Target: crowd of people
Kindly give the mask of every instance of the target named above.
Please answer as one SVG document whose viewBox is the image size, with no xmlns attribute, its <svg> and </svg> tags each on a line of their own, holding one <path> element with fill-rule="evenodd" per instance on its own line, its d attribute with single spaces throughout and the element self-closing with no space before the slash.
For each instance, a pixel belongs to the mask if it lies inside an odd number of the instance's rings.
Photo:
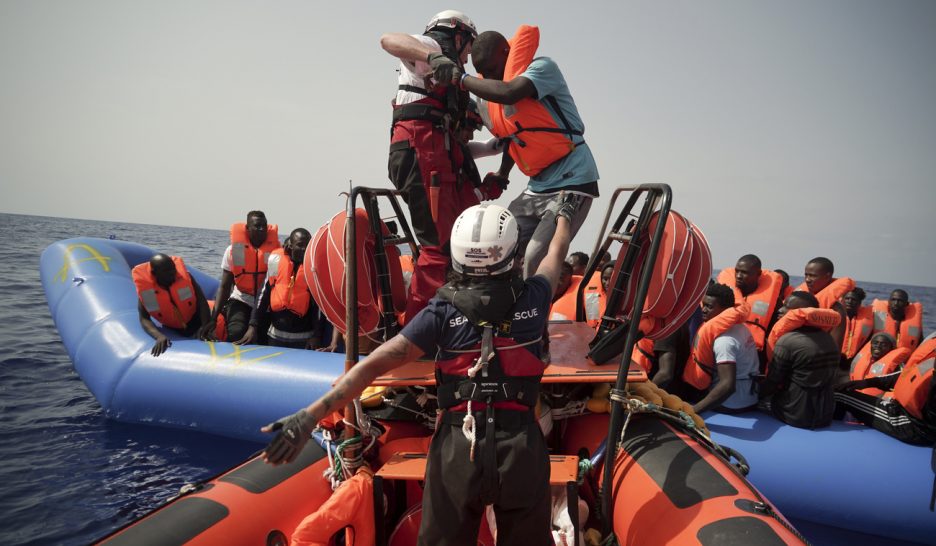
<svg viewBox="0 0 936 546">
<path fill-rule="evenodd" d="M 325 397 L 264 429 L 276 433 L 264 457 L 274 465 L 294 459 L 319 421 L 360 393 L 375 377 L 422 355 L 434 355 L 442 422 L 429 450 L 421 540 L 435 545 L 476 534 L 483 505 L 493 503 L 508 486 L 525 491 L 522 502 L 497 514 L 499 532 L 527 543 L 549 543 L 549 491 L 542 474 L 548 469 L 547 449 L 536 429 L 533 408 L 549 351 L 548 320 L 575 320 L 578 288 L 584 283 L 584 317 L 592 327 L 601 322 L 607 293 L 616 275 L 611 255 L 602 256 L 592 278 L 582 278 L 589 256 L 577 251 L 565 261 L 568 247 L 599 194 L 597 165 L 584 136 L 585 126 L 557 63 L 537 54 L 538 28 L 523 25 L 510 40 L 495 30 L 480 33 L 466 14 L 448 9 L 431 18 L 423 34 L 385 33 L 380 47 L 400 61 L 397 91 L 393 102 L 388 179 L 402 194 L 420 250 L 409 284 L 404 328 L 345 374 Z M 785 271 L 764 269 L 758 256 L 747 254 L 710 284 L 696 313 L 670 337 L 654 342 L 642 339 L 632 356 L 654 383 L 695 401 L 694 410 L 736 412 L 760 408 L 792 426 L 815 428 L 829 425 L 837 409 L 909 442 L 934 442 L 936 406 L 928 389 L 901 386 L 905 374 L 925 375 L 924 364 L 909 366 L 920 353 L 933 352 L 931 338 L 922 344 L 922 308 L 902 289 L 893 290 L 889 300 L 863 305 L 865 294 L 849 277 L 835 278 L 832 261 L 818 256 L 804 266 L 805 283 L 793 288 Z M 185 336 L 306 349 L 337 350 L 341 336 L 321 316 L 309 290 L 302 262 L 311 237 L 308 229 L 296 228 L 281 245 L 277 230 L 260 211 L 250 211 L 244 223 L 233 224 L 213 307 L 179 258 L 159 254 L 134 269 L 142 328 L 156 340 L 151 353 L 158 357 L 172 344 L 152 320 Z M 507 208 L 487 203 L 506 190 L 514 165 L 529 179 Z M 481 177 L 474 159 L 500 153 L 500 168 Z M 443 478 L 438 463 L 457 464 L 459 479 Z M 473 142 L 474 132 L 484 125 L 495 137 L 487 142 Z M 493 450 L 525 453 L 491 464 Z M 477 76 L 469 75 L 466 64 L 470 54 Z"/>
</svg>

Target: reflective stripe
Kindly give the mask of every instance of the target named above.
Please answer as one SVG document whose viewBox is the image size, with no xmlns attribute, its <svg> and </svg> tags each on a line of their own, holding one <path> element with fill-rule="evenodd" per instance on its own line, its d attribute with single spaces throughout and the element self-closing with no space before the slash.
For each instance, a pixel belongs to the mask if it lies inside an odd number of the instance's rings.
<svg viewBox="0 0 936 546">
<path fill-rule="evenodd" d="M 270 257 L 268 263 L 267 276 L 268 280 L 277 277 L 279 268 L 280 258 L 279 254 L 275 254 Z"/>
<path fill-rule="evenodd" d="M 936 363 L 936 358 L 931 358 L 926 360 L 919 363 L 917 367 L 918 372 L 921 376 L 931 371 L 934 367 L 934 363 Z"/>
<path fill-rule="evenodd" d="M 600 318 L 600 294 L 596 292 L 590 292 L 585 294 L 585 308 L 587 320 L 596 320 Z"/>
<path fill-rule="evenodd" d="M 870 374 L 876 376 L 881 374 L 884 368 L 884 362 L 875 362 L 870 368 Z"/>
<path fill-rule="evenodd" d="M 246 263 L 246 245 L 239 243 L 233 243 L 231 253 L 232 261 L 232 265 L 236 266 L 245 267 Z"/>
<path fill-rule="evenodd" d="M 907 334 L 912 338 L 915 339 L 920 337 L 920 331 L 919 327 L 915 326 L 908 326 L 907 330 Z"/>
<path fill-rule="evenodd" d="M 871 329 L 870 325 L 866 324 L 862 324 L 861 329 L 861 337 L 863 338 L 867 338 L 871 333 Z"/>
<path fill-rule="evenodd" d="M 292 332 L 288 332 L 278 329 L 271 325 L 268 330 L 268 336 L 279 340 L 288 341 L 296 341 L 307 340 L 313 337 L 314 333 L 313 331 L 300 332 L 296 333 Z"/>
<path fill-rule="evenodd" d="M 862 353 L 857 353 L 851 362 L 850 369 L 850 374 L 854 374 L 857 365 L 862 358 Z"/>
<path fill-rule="evenodd" d="M 140 295 L 142 301 L 145 308 L 147 312 L 152 313 L 158 312 L 160 308 L 157 296 L 155 290 L 144 290 Z"/>
<path fill-rule="evenodd" d="M 883 331 L 886 329 L 887 313 L 886 311 L 876 311 L 873 313 L 874 317 L 874 331 Z"/>
<path fill-rule="evenodd" d="M 178 295 L 181 301 L 185 301 L 190 299 L 194 296 L 191 288 L 187 286 L 184 286 L 178 289 Z"/>
<path fill-rule="evenodd" d="M 761 316 L 766 317 L 768 311 L 771 305 L 767 302 L 758 300 L 754 302 L 751 313 Z"/>
</svg>

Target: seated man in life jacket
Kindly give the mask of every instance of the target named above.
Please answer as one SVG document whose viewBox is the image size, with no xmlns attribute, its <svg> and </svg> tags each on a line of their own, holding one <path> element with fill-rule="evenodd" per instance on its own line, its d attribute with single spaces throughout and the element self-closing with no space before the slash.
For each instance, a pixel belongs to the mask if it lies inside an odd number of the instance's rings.
<svg viewBox="0 0 936 546">
<path fill-rule="evenodd" d="M 922 322 L 923 312 L 922 305 L 917 302 L 910 304 L 908 293 L 902 289 L 895 289 L 890 293 L 888 301 L 874 300 L 872 304 L 873 322 L 873 332 L 886 332 L 895 337 L 898 347 L 905 347 L 913 350 L 918 346 L 922 338 Z"/>
<path fill-rule="evenodd" d="M 266 280 L 256 307 L 253 311 L 247 333 L 234 344 L 247 344 L 256 342 L 259 325 L 269 323 L 268 336 L 269 344 L 274 346 L 305 349 L 317 349 L 320 344 L 320 332 L 318 320 L 318 309 L 313 300 L 306 280 L 303 259 L 312 235 L 305 228 L 297 228 L 291 232 L 284 249 L 274 250 L 268 261 Z"/>
<path fill-rule="evenodd" d="M 897 346 L 896 338 L 887 332 L 879 332 L 872 335 L 869 342 L 862 347 L 851 361 L 849 371 L 849 380 L 859 380 L 888 374 L 900 369 L 908 359 L 912 352 L 909 348 Z"/>
<path fill-rule="evenodd" d="M 231 341 L 241 340 L 247 332 L 251 315 L 256 304 L 256 298 L 265 282 L 268 260 L 273 251 L 282 247 L 278 237 L 277 225 L 268 225 L 265 214 L 261 211 L 250 211 L 247 216 L 246 223 L 235 223 L 231 229 L 231 243 L 225 250 L 222 260 L 222 274 L 209 324 L 205 326 L 205 333 L 213 331 L 216 326 L 218 316 L 224 312 L 226 328 L 226 340 Z M 265 329 L 261 329 L 260 335 L 261 341 L 265 341 Z"/>
<path fill-rule="evenodd" d="M 493 504 L 498 526 L 498 543 L 552 546 L 550 516 L 549 455 L 534 410 L 544 366 L 539 343 L 571 235 L 570 217 L 575 217 L 575 200 L 562 199 L 551 213 L 558 220 L 553 240 L 535 275 L 524 280 L 517 268 L 518 227 L 512 215 L 502 207 L 492 204 L 473 206 L 459 216 L 453 227 L 451 253 L 455 274 L 434 299 L 395 336 L 349 370 L 325 396 L 308 407 L 263 429 L 277 434 L 265 451 L 264 459 L 271 464 L 293 461 L 318 422 L 359 395 L 376 377 L 428 353 L 435 356 L 439 407 L 444 409 L 428 452 L 419 543 L 432 545 L 475 544 L 485 505 Z M 524 491 L 507 508 L 496 502 L 502 491 Z"/>
<path fill-rule="evenodd" d="M 817 428 L 827 426 L 831 423 L 834 410 L 833 387 L 839 363 L 839 346 L 828 332 L 819 327 L 804 325 L 783 335 L 774 346 L 773 355 L 766 377 L 760 387 L 761 407 L 785 423 L 802 428 Z M 787 299 L 780 311 L 781 317 L 793 309 L 821 307 L 815 296 L 806 291 L 794 291 Z"/>
<path fill-rule="evenodd" d="M 873 327 L 873 317 L 871 307 L 862 305 L 867 293 L 859 286 L 844 295 L 841 300 L 846 314 L 845 318 L 846 323 L 842 346 L 841 345 L 842 369 L 848 369 L 850 362 L 870 338 Z"/>
<path fill-rule="evenodd" d="M 486 125 L 493 135 L 508 142 L 499 170 L 487 177 L 506 180 L 515 163 L 530 178 L 527 189 L 511 202 L 509 209 L 516 219 L 520 229 L 520 248 L 524 249 L 524 276 L 532 275 L 545 255 L 555 227 L 555 219 L 549 216 L 550 204 L 556 200 L 561 192 L 576 195 L 582 202 L 577 208 L 577 216 L 571 220 L 573 238 L 586 218 L 593 199 L 599 195 L 598 186 L 599 173 L 593 156 L 583 136 L 585 128 L 562 72 L 554 61 L 547 57 L 534 57 L 540 34 L 537 28 L 524 25 L 510 42 L 500 33 L 490 31 L 479 34 L 472 47 L 472 63 L 483 79 L 454 72 L 452 81 L 485 101 L 478 101 Z M 437 79 L 445 74 L 436 74 Z"/>
<path fill-rule="evenodd" d="M 936 391 L 931 387 L 936 359 L 936 332 L 927 337 L 913 353 L 902 370 L 898 369 L 884 375 L 846 382 L 836 386 L 835 400 L 838 405 L 847 410 L 861 422 L 907 443 L 930 446 L 936 443 Z M 869 389 L 881 390 L 884 394 L 868 393 Z"/>
<path fill-rule="evenodd" d="M 769 270 L 763 270 L 760 258 L 752 254 L 747 254 L 738 259 L 734 268 L 727 268 L 718 275 L 718 282 L 734 287 L 735 302 L 747 302 L 750 306 L 750 311 L 745 324 L 751 333 L 757 347 L 762 367 L 766 364 L 765 345 L 767 337 L 781 293 L 782 279 L 777 273 Z"/>
<path fill-rule="evenodd" d="M 580 251 L 571 253 L 568 259 L 573 268 L 573 275 L 583 276 L 590 257 L 585 253 Z"/>
<path fill-rule="evenodd" d="M 170 329 L 185 337 L 192 337 L 208 322 L 210 314 L 208 303 L 198 283 L 190 276 L 181 258 L 160 253 L 154 255 L 149 261 L 134 267 L 132 271 L 132 277 L 138 293 L 139 301 L 138 309 L 140 322 L 145 332 L 156 340 L 151 352 L 152 356 L 159 356 L 171 346 L 171 342 L 153 322 L 153 318 L 157 319 L 163 327 Z"/>
<path fill-rule="evenodd" d="M 750 332 L 744 325 L 742 316 L 741 321 L 730 326 L 711 341 L 715 367 L 711 386 L 707 394 L 693 406 L 697 413 L 718 408 L 730 412 L 739 412 L 751 409 L 757 404 L 757 395 L 754 388 L 754 376 L 758 373 L 759 363 L 756 346 Z M 722 313 L 733 309 L 735 304 L 734 293 L 728 286 L 715 283 L 708 287 L 701 303 L 703 321 L 707 323 Z M 706 343 L 701 338 L 697 343 Z"/>
<path fill-rule="evenodd" d="M 842 318 L 841 324 L 829 332 L 835 342 L 841 346 L 844 336 L 844 331 L 846 323 L 845 316 L 845 310 L 839 299 L 856 286 L 854 280 L 848 277 L 834 278 L 834 264 L 830 259 L 823 257 L 816 257 L 809 261 L 804 268 L 804 282 L 794 290 L 799 291 L 806 291 L 815 296 L 821 308 L 837 310 Z"/>
</svg>

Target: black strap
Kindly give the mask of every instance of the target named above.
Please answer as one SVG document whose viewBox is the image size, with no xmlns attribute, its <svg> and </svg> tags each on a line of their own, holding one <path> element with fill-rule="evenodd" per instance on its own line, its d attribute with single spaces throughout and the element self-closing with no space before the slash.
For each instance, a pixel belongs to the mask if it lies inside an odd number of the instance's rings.
<svg viewBox="0 0 936 546">
<path fill-rule="evenodd" d="M 411 103 L 396 107 L 393 111 L 393 123 L 401 121 L 412 120 L 422 120 L 442 124 L 447 113 L 438 107 L 426 104 Z"/>
<path fill-rule="evenodd" d="M 475 379 L 458 379 L 453 376 L 445 376 L 440 374 L 442 381 L 438 384 L 437 395 L 439 407 L 444 409 L 456 406 L 467 401 L 484 402 L 489 403 L 510 401 L 519 403 L 530 408 L 535 407 L 539 392 L 540 385 L 539 378 L 516 378 L 512 377 Z M 446 381 L 445 377 L 453 378 Z"/>
<path fill-rule="evenodd" d="M 519 410 L 499 409 L 495 408 L 493 411 L 495 418 L 495 422 L 498 427 L 509 428 L 513 428 L 532 423 L 536 421 L 535 412 L 528 410 Z M 457 411 L 446 411 L 442 413 L 441 422 L 446 425 L 457 426 L 461 427 L 467 412 Z M 472 412 L 478 423 L 484 423 L 487 414 L 487 410 L 481 410 Z"/>
<path fill-rule="evenodd" d="M 402 84 L 398 86 L 398 90 L 406 92 L 410 92 L 420 94 L 426 96 L 431 96 L 429 91 L 423 88 L 410 85 Z"/>
</svg>

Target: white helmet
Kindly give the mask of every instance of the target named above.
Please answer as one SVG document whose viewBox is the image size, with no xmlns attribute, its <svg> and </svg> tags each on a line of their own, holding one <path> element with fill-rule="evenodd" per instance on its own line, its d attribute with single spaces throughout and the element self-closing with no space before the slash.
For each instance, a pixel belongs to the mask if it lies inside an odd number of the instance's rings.
<svg viewBox="0 0 936 546">
<path fill-rule="evenodd" d="M 452 229 L 450 241 L 453 268 L 460 273 L 471 276 L 480 276 L 495 275 L 507 272 L 512 268 L 517 250 L 519 234 L 518 225 L 513 215 L 503 206 L 486 203 L 473 206 L 462 212 L 455 221 Z"/>
<path fill-rule="evenodd" d="M 439 27 L 460 30 L 469 33 L 473 39 L 478 37 L 478 33 L 474 24 L 463 12 L 456 10 L 445 10 L 432 17 L 428 23 L 425 30 L 427 32 Z"/>
</svg>

